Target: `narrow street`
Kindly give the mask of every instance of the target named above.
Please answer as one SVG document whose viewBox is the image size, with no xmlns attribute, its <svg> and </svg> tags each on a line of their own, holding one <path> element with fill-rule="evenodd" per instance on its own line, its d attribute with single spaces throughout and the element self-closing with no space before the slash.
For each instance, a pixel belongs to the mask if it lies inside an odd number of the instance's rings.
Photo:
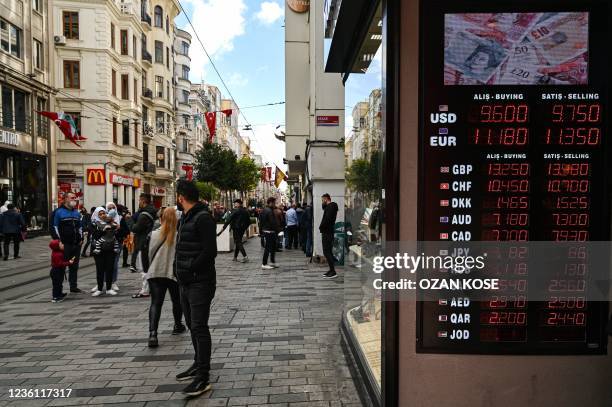
<svg viewBox="0 0 612 407">
<path fill-rule="evenodd" d="M 308 264 L 301 251 L 285 251 L 278 254 L 277 262 L 281 267 L 275 270 L 261 270 L 259 239 L 253 238 L 245 245 L 252 261 L 245 264 L 231 262 L 232 254 L 220 253 L 217 258 L 217 292 L 212 306 L 210 324 L 213 339 L 212 372 L 213 391 L 197 399 L 187 400 L 181 391 L 187 384 L 175 381 L 175 374 L 192 364 L 193 348 L 188 334 L 172 336 L 171 304 L 167 295 L 160 328 L 160 347 L 152 350 L 147 347 L 149 299 L 131 299 L 141 282 L 140 275 L 121 269 L 119 279 L 120 295 L 93 298 L 88 294 L 72 294 L 61 304 L 50 303 L 50 279 L 27 283 L 48 274 L 46 237 L 27 240 L 23 247 L 23 259 L 1 263 L 0 278 L 15 280 L 16 287 L 5 291 L 8 297 L 19 295 L 18 299 L 4 300 L 0 306 L 0 406 L 126 405 L 133 406 L 361 406 L 340 343 L 339 324 L 343 299 L 342 277 L 331 281 L 321 280 L 323 268 Z M 73 389 L 69 398 L 9 400 L 9 390 L 18 388 L 37 389 Z M 86 259 L 79 280 L 80 287 L 86 291 L 95 284 L 91 259 Z M 21 271 L 25 276 L 7 277 Z"/>
</svg>

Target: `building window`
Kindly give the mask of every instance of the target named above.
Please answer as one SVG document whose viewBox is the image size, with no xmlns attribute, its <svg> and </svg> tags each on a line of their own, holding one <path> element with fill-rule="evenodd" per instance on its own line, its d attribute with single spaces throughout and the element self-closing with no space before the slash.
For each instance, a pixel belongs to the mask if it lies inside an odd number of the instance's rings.
<svg viewBox="0 0 612 407">
<path fill-rule="evenodd" d="M 189 95 L 189 91 L 185 90 L 182 90 L 182 101 L 183 103 L 188 104 Z"/>
<path fill-rule="evenodd" d="M 154 23 L 155 27 L 158 27 L 163 28 L 163 12 L 162 7 L 158 5 L 159 6 L 155 6 L 154 11 Z"/>
<path fill-rule="evenodd" d="M 112 96 L 116 96 L 116 72 L 115 70 L 111 70 L 111 92 Z"/>
<path fill-rule="evenodd" d="M 162 146 L 156 146 L 156 153 L 157 167 L 161 168 L 165 168 L 165 162 L 166 164 L 164 147 Z"/>
<path fill-rule="evenodd" d="M 79 112 L 66 112 L 66 114 L 71 116 L 72 119 L 75 124 L 77 131 L 77 135 L 81 135 L 81 113 Z"/>
<path fill-rule="evenodd" d="M 129 100 L 129 78 L 128 74 L 122 74 L 121 77 L 121 98 L 124 100 Z"/>
<path fill-rule="evenodd" d="M 42 7 L 42 0 L 32 0 L 32 5 L 33 9 L 40 13 L 42 13 L 43 12 Z"/>
<path fill-rule="evenodd" d="M 182 41 L 181 46 L 181 53 L 186 56 L 188 56 L 189 52 L 189 45 L 186 41 Z"/>
<path fill-rule="evenodd" d="M 80 89 L 80 61 L 64 61 L 63 65 L 64 73 L 64 88 L 69 88 Z"/>
<path fill-rule="evenodd" d="M 189 80 L 189 76 L 190 70 L 189 66 L 183 65 L 182 66 L 182 78 L 186 80 Z"/>
<path fill-rule="evenodd" d="M 170 101 L 170 82 L 168 81 L 166 81 L 166 99 L 169 103 Z"/>
<path fill-rule="evenodd" d="M 143 164 L 144 164 L 143 168 L 146 172 L 148 164 L 149 160 L 148 145 L 149 144 L 143 143 L 142 147 L 143 155 Z"/>
<path fill-rule="evenodd" d="M 155 62 L 158 63 L 162 63 L 163 65 L 163 43 L 160 41 L 155 41 Z"/>
<path fill-rule="evenodd" d="M 63 28 L 64 36 L 68 39 L 79 39 L 79 20 L 78 22 L 79 12 L 63 11 Z"/>
<path fill-rule="evenodd" d="M 128 55 L 128 34 L 127 30 L 120 30 L 121 51 L 121 55 Z"/>
<path fill-rule="evenodd" d="M 170 55 L 169 57 L 169 47 L 166 47 L 166 65 L 169 70 Z"/>
<path fill-rule="evenodd" d="M 40 69 L 40 70 L 44 69 L 43 60 L 43 52 L 44 54 L 43 46 L 41 42 L 35 39 L 33 41 L 33 60 L 35 68 Z"/>
<path fill-rule="evenodd" d="M 156 111 L 156 131 L 160 133 L 164 133 L 165 132 L 164 125 L 164 112 L 158 111 Z"/>
<path fill-rule="evenodd" d="M 129 125 L 129 121 L 130 120 L 126 119 L 122 121 L 122 141 L 123 145 L 130 145 Z"/>
<path fill-rule="evenodd" d="M 144 125 L 148 125 L 148 110 L 147 106 L 143 105 L 142 106 L 142 115 L 143 127 L 144 129 Z"/>
<path fill-rule="evenodd" d="M 133 83 L 134 101 L 135 102 L 139 101 L 138 100 L 138 80 L 135 78 L 134 77 Z"/>
<path fill-rule="evenodd" d="M 37 136 L 41 138 L 48 138 L 49 127 L 48 125 L 49 121 L 41 115 L 36 115 L 37 125 Z M 47 104 L 47 100 L 39 97 L 37 100 L 37 111 L 47 111 L 48 109 Z"/>
<path fill-rule="evenodd" d="M 133 58 L 136 59 L 137 59 L 137 40 L 135 35 L 133 35 Z"/>
<path fill-rule="evenodd" d="M 137 149 L 138 147 L 138 121 L 134 121 L 134 145 Z"/>
<path fill-rule="evenodd" d="M 115 144 L 117 144 L 117 119 L 118 118 L 114 117 L 112 119 L 112 142 Z"/>
<path fill-rule="evenodd" d="M 189 147 L 188 140 L 185 138 L 183 138 L 182 141 L 183 146 L 182 147 L 182 152 L 188 153 L 189 151 Z"/>
<path fill-rule="evenodd" d="M 27 128 L 28 118 L 26 108 L 27 104 L 26 101 L 27 97 L 26 93 L 6 86 L 2 86 L 2 124 L 4 127 L 14 129 L 19 131 L 26 132 Z"/>
<path fill-rule="evenodd" d="M 163 98 L 163 77 L 161 76 L 156 76 L 155 79 L 155 93 L 156 97 Z"/>
<path fill-rule="evenodd" d="M 145 91 L 147 87 L 147 75 L 145 70 L 143 70 L 142 73 L 142 93 L 144 94 Z"/>
<path fill-rule="evenodd" d="M 114 51 L 115 49 L 115 27 L 113 23 L 112 22 L 110 28 L 111 43 L 111 47 Z"/>
<path fill-rule="evenodd" d="M 0 48 L 4 51 L 11 54 L 16 57 L 20 59 L 22 54 L 21 52 L 22 32 L 19 28 L 12 24 L 4 20 L 0 20 Z"/>
</svg>

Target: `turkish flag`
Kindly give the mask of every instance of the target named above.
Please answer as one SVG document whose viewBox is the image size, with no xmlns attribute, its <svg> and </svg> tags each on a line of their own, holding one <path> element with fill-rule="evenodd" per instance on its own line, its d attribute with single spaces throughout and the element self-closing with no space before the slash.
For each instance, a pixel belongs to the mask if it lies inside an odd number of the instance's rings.
<svg viewBox="0 0 612 407">
<path fill-rule="evenodd" d="M 186 178 L 188 181 L 192 181 L 193 177 L 193 166 L 189 165 L 183 165 L 182 168 L 185 172 L 186 174 Z"/>
<path fill-rule="evenodd" d="M 80 146 L 77 142 L 78 141 L 86 140 L 87 139 L 78 134 L 78 131 L 72 117 L 61 112 L 36 111 L 37 113 L 54 121 L 64 136 L 75 145 Z"/>
<path fill-rule="evenodd" d="M 210 135 L 209 140 L 212 143 L 214 137 L 216 132 L 216 112 L 206 112 L 205 114 L 206 120 Z"/>
<path fill-rule="evenodd" d="M 233 112 L 233 110 L 231 109 L 228 109 L 220 111 L 227 116 L 231 116 Z"/>
</svg>

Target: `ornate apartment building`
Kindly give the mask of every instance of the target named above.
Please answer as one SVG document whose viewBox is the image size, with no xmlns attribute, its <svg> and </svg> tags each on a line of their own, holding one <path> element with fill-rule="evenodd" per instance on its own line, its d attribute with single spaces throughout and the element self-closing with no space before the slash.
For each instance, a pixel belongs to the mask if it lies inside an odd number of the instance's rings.
<svg viewBox="0 0 612 407">
<path fill-rule="evenodd" d="M 66 140 L 59 140 L 57 173 L 59 190 L 77 192 L 81 204 L 89 207 L 113 200 L 133 210 L 137 209 L 139 193 L 151 193 L 157 206 L 173 204 L 174 161 L 173 54 L 174 19 L 179 11 L 178 2 L 170 0 L 118 0 L 110 1 L 58 0 L 53 2 L 51 17 L 53 43 L 51 55 L 53 80 L 57 90 L 55 110 L 70 113 L 86 141 L 79 142 L 80 148 Z"/>
<path fill-rule="evenodd" d="M 34 112 L 38 110 L 48 110 L 51 97 L 53 92 L 50 86 L 48 43 L 48 12 L 47 1 L 39 0 L 2 0 L 0 6 L 0 202 L 11 201 L 17 205 L 24 216 L 30 233 L 46 230 L 48 211 L 50 206 L 49 197 L 55 184 L 52 158 L 54 154 L 54 144 L 50 138 L 48 121 Z"/>
<path fill-rule="evenodd" d="M 176 140 L 176 174 L 180 177 L 187 177 L 193 171 L 194 161 L 194 156 L 196 151 L 197 145 L 194 133 L 195 124 L 190 103 L 191 85 L 189 78 L 191 60 L 189 56 L 189 48 L 191 44 L 191 34 L 183 30 L 176 28 L 176 33 L 174 42 L 175 58 L 174 70 L 175 76 L 175 84 Z"/>
</svg>

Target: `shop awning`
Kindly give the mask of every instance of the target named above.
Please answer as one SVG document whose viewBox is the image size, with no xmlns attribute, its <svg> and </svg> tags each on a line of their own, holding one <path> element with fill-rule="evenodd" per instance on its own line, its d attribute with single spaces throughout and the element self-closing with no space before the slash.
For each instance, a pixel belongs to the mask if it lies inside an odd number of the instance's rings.
<svg viewBox="0 0 612 407">
<path fill-rule="evenodd" d="M 343 73 L 345 82 L 350 73 L 365 73 L 369 66 L 382 42 L 382 20 L 381 1 L 363 0 L 342 1 L 333 27 L 329 27 L 335 21 L 328 21 L 327 32 L 334 32 L 326 64 L 325 71 L 331 73 Z"/>
</svg>

